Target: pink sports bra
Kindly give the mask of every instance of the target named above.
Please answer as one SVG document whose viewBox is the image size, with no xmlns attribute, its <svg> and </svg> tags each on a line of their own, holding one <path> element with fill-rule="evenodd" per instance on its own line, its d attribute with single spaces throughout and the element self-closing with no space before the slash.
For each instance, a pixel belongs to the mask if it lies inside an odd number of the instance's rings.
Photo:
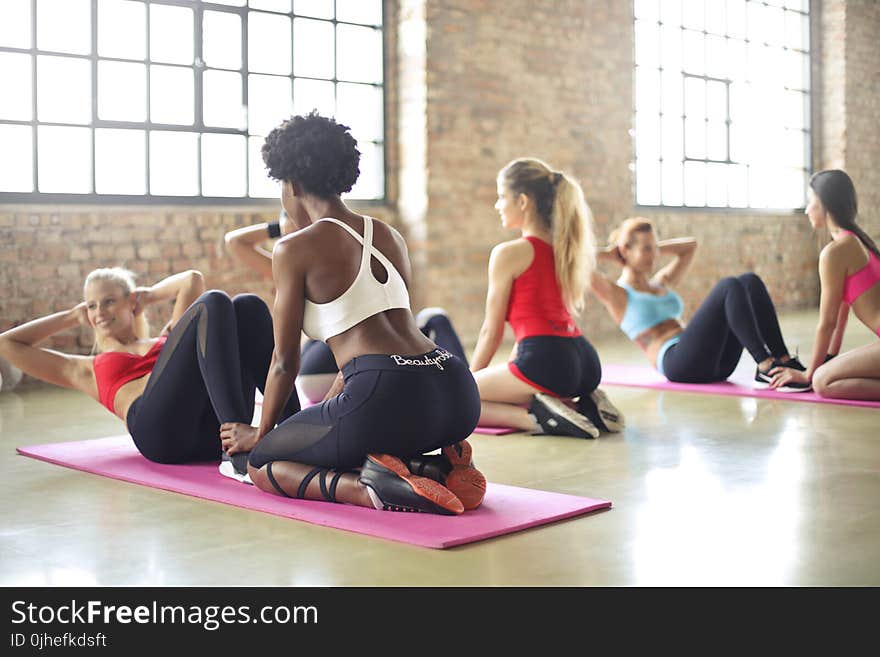
<svg viewBox="0 0 880 657">
<path fill-rule="evenodd" d="M 843 301 L 850 305 L 860 296 L 880 280 L 880 259 L 871 251 L 869 251 L 869 262 L 863 267 L 852 275 L 846 277 L 843 290 Z M 851 232 L 843 230 L 840 234 L 852 234 Z"/>
</svg>

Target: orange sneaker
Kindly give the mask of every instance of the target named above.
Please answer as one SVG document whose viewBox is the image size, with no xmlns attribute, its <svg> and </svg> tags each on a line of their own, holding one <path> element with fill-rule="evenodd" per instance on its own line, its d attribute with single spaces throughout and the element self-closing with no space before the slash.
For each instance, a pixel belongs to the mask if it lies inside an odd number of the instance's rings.
<svg viewBox="0 0 880 657">
<path fill-rule="evenodd" d="M 472 446 L 465 440 L 450 446 L 444 447 L 441 454 L 417 456 L 409 459 L 406 464 L 412 474 L 428 477 L 444 485 L 458 497 L 467 511 L 476 509 L 482 504 L 486 489 L 486 478 L 474 465 L 472 459 Z"/>
<path fill-rule="evenodd" d="M 381 510 L 434 513 L 446 515 L 457 515 L 464 511 L 463 504 L 455 494 L 445 486 L 433 479 L 412 474 L 405 464 L 398 458 L 387 454 L 368 454 L 360 473 L 359 481 L 365 485 L 375 508 Z"/>
</svg>

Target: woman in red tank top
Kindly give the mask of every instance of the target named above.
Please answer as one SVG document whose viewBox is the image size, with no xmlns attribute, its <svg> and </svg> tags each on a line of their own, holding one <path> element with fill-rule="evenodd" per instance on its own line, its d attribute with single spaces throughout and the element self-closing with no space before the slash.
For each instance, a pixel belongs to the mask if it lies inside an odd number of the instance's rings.
<svg viewBox="0 0 880 657">
<path fill-rule="evenodd" d="M 505 228 L 520 232 L 520 237 L 493 247 L 489 263 L 489 281 L 485 315 L 471 365 L 482 398 L 481 426 L 505 426 L 536 433 L 597 437 L 601 430 L 620 431 L 624 419 L 597 387 L 601 377 L 599 358 L 572 318 L 583 309 L 583 299 L 595 262 L 593 220 L 578 182 L 536 159 L 516 159 L 503 168 L 497 177 L 498 199 L 495 207 Z M 508 364 L 489 366 L 501 343 L 506 320 L 511 324 L 517 341 Z"/>
<path fill-rule="evenodd" d="M 150 460 L 165 463 L 180 463 L 221 457 L 220 421 L 250 421 L 253 417 L 255 389 L 264 385 L 273 346 L 271 317 L 264 302 L 253 295 L 240 295 L 233 300 L 220 291 L 206 291 L 202 274 L 194 269 L 170 276 L 150 287 L 135 287 L 134 274 L 118 267 L 91 271 L 84 284 L 84 301 L 71 308 L 21 325 L 0 334 L 0 355 L 28 374 L 46 382 L 83 391 L 124 421 L 139 451 Z M 35 346 L 41 341 L 80 324 L 87 325 L 95 332 L 93 355 L 73 355 Z M 159 338 L 151 338 L 143 310 L 148 304 L 174 300 L 171 320 Z M 284 412 L 288 416 L 300 408 L 295 398 Z"/>
</svg>

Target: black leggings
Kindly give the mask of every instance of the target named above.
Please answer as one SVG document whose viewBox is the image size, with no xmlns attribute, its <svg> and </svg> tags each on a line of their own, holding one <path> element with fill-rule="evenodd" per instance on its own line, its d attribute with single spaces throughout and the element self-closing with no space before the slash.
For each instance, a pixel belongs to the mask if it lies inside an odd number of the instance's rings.
<svg viewBox="0 0 880 657">
<path fill-rule="evenodd" d="M 668 349 L 663 358 L 662 371 L 670 381 L 686 383 L 707 383 L 727 379 L 736 368 L 744 347 L 757 364 L 771 357 L 778 359 L 788 354 L 781 332 L 773 303 L 762 280 L 755 273 L 747 273 L 737 277 L 726 277 L 719 282 L 701 305 L 680 337 L 679 342 Z"/>
<path fill-rule="evenodd" d="M 368 453 L 384 453 L 405 457 L 426 453 L 468 438 L 476 426 L 480 413 L 480 399 L 476 384 L 466 364 L 448 352 L 437 348 L 425 354 L 414 356 L 366 355 L 354 358 L 343 367 L 344 389 L 339 395 L 295 414 L 265 435 L 250 453 L 249 463 L 257 469 L 273 461 L 290 461 L 328 468 L 345 469 L 360 467 Z"/>
<path fill-rule="evenodd" d="M 211 290 L 201 295 L 183 315 L 168 337 L 151 374 L 143 394 L 132 403 L 127 414 L 127 426 L 136 446 L 143 456 L 154 462 L 175 464 L 218 459 L 221 453 L 219 427 L 222 422 L 250 423 L 253 418 L 256 388 L 263 391 L 274 346 L 271 316 L 265 303 L 255 295 L 240 295 L 231 300 L 223 291 Z M 295 393 L 288 400 L 282 414 L 285 419 L 299 410 L 299 401 Z"/>
<path fill-rule="evenodd" d="M 447 316 L 442 314 L 437 314 L 431 316 L 420 328 L 423 334 L 430 339 L 438 346 L 451 353 L 467 364 L 467 359 L 464 349 Z M 317 340 L 309 340 L 302 348 L 299 375 L 328 374 L 336 374 L 338 370 L 336 362 L 331 350 L 324 342 Z"/>
</svg>

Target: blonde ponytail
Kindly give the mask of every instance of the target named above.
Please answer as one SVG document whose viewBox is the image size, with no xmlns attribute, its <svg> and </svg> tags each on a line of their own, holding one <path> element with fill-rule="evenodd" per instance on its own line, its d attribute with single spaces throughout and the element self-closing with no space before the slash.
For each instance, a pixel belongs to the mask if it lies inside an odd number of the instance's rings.
<svg viewBox="0 0 880 657">
<path fill-rule="evenodd" d="M 521 158 L 511 162 L 498 174 L 506 187 L 515 193 L 522 193 L 533 198 L 538 215 L 551 231 L 556 275 L 560 286 L 563 302 L 572 314 L 578 315 L 584 307 L 584 298 L 589 281 L 596 264 L 595 248 L 596 244 L 592 214 L 579 183 L 561 172 L 553 171 L 545 162 L 534 158 Z"/>
</svg>

